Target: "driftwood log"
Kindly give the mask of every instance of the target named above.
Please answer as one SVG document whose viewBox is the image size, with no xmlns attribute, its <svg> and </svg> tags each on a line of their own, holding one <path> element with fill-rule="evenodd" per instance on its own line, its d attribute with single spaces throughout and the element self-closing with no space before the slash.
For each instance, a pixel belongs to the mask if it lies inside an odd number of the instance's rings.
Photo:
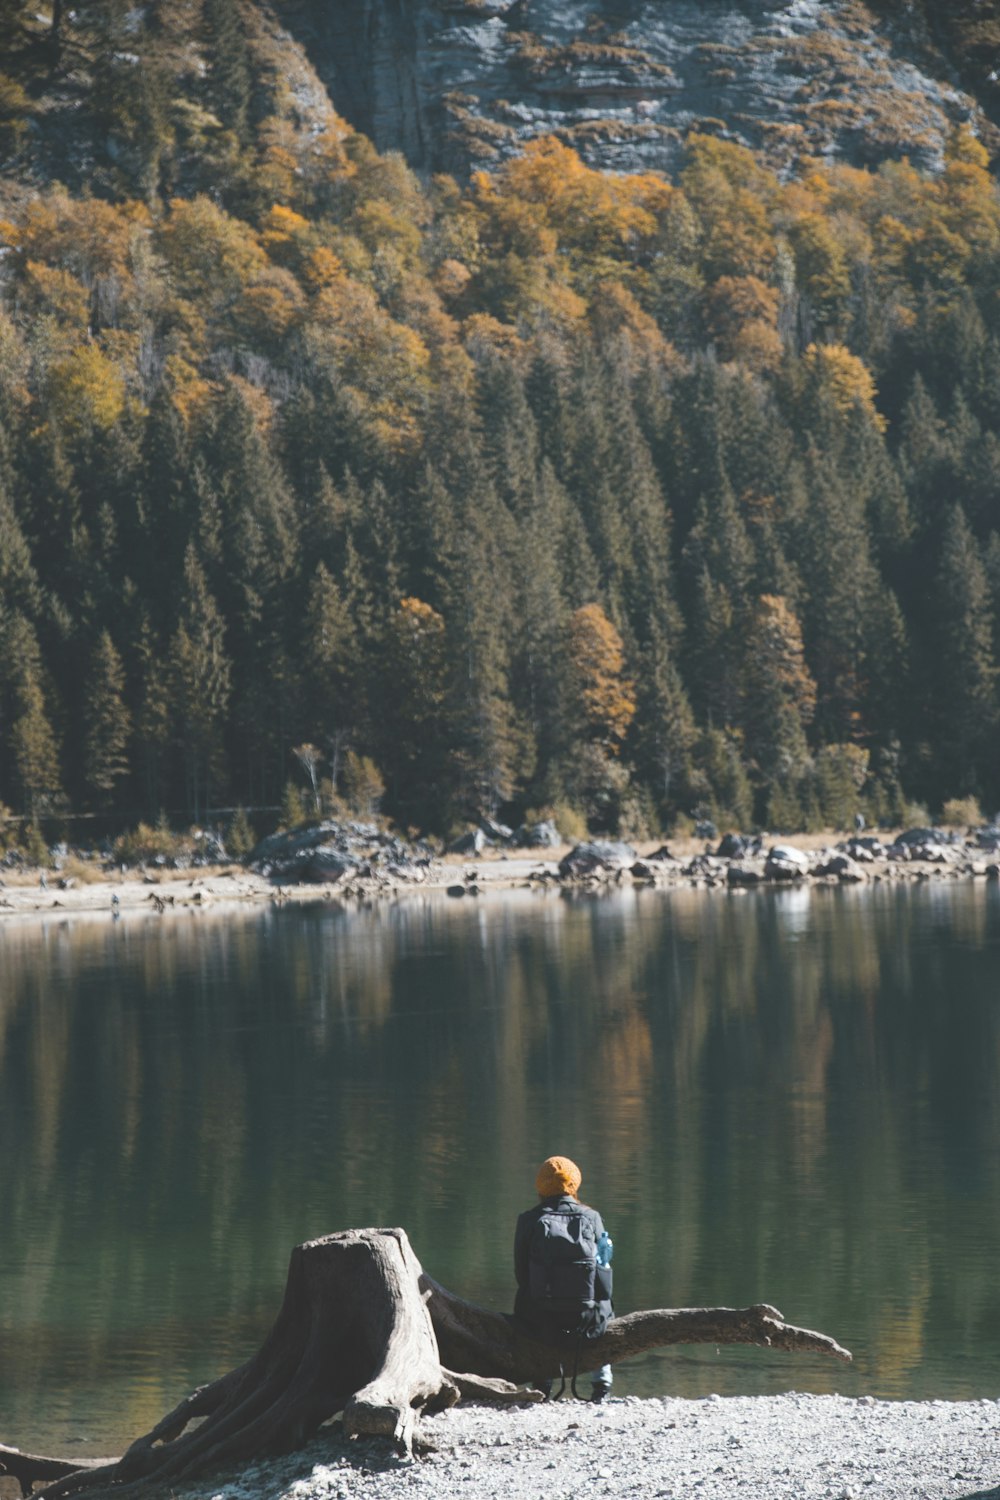
<svg viewBox="0 0 1000 1500">
<path fill-rule="evenodd" d="M 423 1273 L 404 1230 L 371 1228 L 334 1234 L 293 1248 L 282 1307 L 264 1344 L 247 1363 L 192 1393 L 117 1459 L 90 1465 L 30 1455 L 0 1445 L 0 1472 L 17 1478 L 26 1494 L 40 1480 L 46 1500 L 79 1493 L 148 1494 L 151 1489 L 296 1448 L 339 1412 L 348 1435 L 380 1435 L 411 1454 L 420 1417 L 462 1401 L 529 1403 L 545 1398 L 521 1385 L 557 1376 L 567 1354 L 535 1339 L 510 1316 L 486 1310 L 458 1298 Z M 601 1339 L 586 1345 L 587 1367 L 616 1362 L 658 1346 L 685 1343 L 745 1343 L 787 1351 L 821 1352 L 847 1361 L 852 1357 L 829 1336 L 785 1324 L 774 1307 L 759 1305 L 744 1309 L 722 1308 L 642 1311 L 614 1319 Z"/>
</svg>

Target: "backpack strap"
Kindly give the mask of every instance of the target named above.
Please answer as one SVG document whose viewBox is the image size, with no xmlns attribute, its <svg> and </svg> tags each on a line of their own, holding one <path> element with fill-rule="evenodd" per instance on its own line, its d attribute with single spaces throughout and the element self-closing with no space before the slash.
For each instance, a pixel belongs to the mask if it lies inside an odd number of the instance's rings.
<svg viewBox="0 0 1000 1500">
<path fill-rule="evenodd" d="M 574 1360 L 571 1387 L 574 1398 L 578 1400 L 582 1399 L 579 1395 L 577 1388 L 577 1381 L 580 1351 L 583 1335 L 582 1330 L 577 1336 L 574 1356 Z"/>
</svg>

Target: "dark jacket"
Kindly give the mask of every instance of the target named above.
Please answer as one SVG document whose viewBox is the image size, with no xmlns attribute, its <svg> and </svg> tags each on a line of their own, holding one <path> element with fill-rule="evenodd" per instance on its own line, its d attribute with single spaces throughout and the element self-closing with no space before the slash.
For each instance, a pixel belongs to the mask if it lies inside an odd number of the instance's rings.
<svg viewBox="0 0 1000 1500">
<path fill-rule="evenodd" d="M 530 1323 L 539 1324 L 544 1320 L 544 1314 L 530 1296 L 530 1245 L 534 1228 L 540 1217 L 547 1212 L 583 1213 L 593 1225 L 595 1242 L 599 1241 L 604 1231 L 603 1221 L 597 1211 L 568 1195 L 558 1195 L 541 1200 L 518 1217 L 514 1245 L 514 1259 L 517 1288 L 514 1311 L 516 1316 Z M 610 1296 L 598 1306 L 605 1317 L 610 1317 L 612 1312 Z M 606 1274 L 606 1284 L 610 1292 L 610 1267 Z"/>
</svg>

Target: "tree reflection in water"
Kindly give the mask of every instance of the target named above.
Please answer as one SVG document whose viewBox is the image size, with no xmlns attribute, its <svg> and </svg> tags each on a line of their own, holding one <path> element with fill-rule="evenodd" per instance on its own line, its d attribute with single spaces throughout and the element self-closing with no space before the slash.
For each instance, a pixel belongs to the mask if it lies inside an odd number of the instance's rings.
<svg viewBox="0 0 1000 1500">
<path fill-rule="evenodd" d="M 724 894 L 625 890 L 603 898 L 511 894 L 465 903 L 418 897 L 353 913 L 322 906 L 163 919 L 5 925 L 0 953 L 0 1188 L 5 1211 L 0 1266 L 0 1437 L 50 1447 L 85 1438 L 107 1446 L 145 1428 L 186 1390 L 253 1349 L 275 1312 L 292 1243 L 348 1225 L 403 1223 L 428 1269 L 464 1295 L 502 1307 L 510 1304 L 510 1226 L 530 1196 L 536 1160 L 555 1150 L 572 1153 L 614 1233 L 621 1307 L 772 1301 L 794 1320 L 830 1330 L 858 1354 L 853 1371 L 740 1350 L 663 1353 L 640 1362 L 621 1382 L 640 1394 L 833 1388 L 892 1396 L 995 1396 L 1000 1377 L 996 1264 L 1000 1238 L 1000 894 L 996 887 L 954 885 Z"/>
</svg>

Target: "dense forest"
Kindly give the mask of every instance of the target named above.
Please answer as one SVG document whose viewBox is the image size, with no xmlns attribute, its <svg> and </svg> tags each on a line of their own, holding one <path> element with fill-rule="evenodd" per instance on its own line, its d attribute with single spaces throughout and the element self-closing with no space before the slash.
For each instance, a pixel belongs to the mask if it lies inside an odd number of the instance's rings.
<svg viewBox="0 0 1000 1500">
<path fill-rule="evenodd" d="M 554 137 L 469 178 L 422 180 L 332 114 L 302 113 L 235 0 L 203 0 L 204 66 L 184 73 L 161 5 L 140 12 L 106 0 L 70 35 L 59 4 L 44 30 L 15 3 L 0 19 L 0 441 L 0 799 L 32 821 L 88 810 L 111 822 L 220 819 L 220 809 L 339 805 L 439 833 L 478 816 L 556 809 L 563 827 L 649 834 L 690 816 L 787 829 L 902 816 L 907 801 L 1000 800 L 997 662 L 1000 657 L 1000 195 L 982 144 L 956 128 L 941 173 L 921 174 L 903 159 L 868 170 L 803 158 L 791 175 L 710 130 L 690 132 L 679 177 L 598 173 Z M 86 81 L 101 156 L 88 164 L 65 142 L 63 184 L 38 168 L 57 148 L 37 83 L 55 69 Z"/>
</svg>

